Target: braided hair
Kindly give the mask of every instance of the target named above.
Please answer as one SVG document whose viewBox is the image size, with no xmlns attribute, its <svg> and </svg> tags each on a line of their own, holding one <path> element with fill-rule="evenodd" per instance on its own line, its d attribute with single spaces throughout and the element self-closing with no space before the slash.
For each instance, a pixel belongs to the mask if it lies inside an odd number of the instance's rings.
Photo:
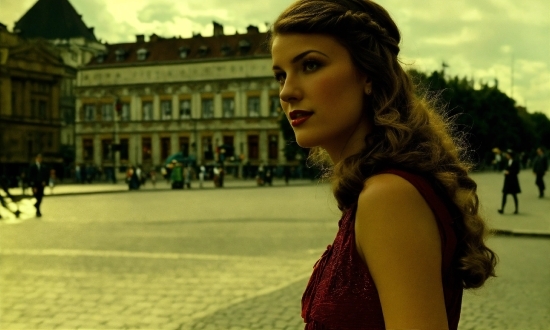
<svg viewBox="0 0 550 330">
<path fill-rule="evenodd" d="M 269 42 L 278 35 L 297 33 L 325 34 L 333 37 L 348 50 L 356 69 L 371 79 L 373 92 L 366 97 L 364 112 L 373 125 L 373 130 L 365 139 L 365 148 L 357 154 L 350 156 L 334 165 L 329 164 L 331 160 L 321 148 L 315 148 L 309 158 L 316 162 L 330 165 L 327 176 L 333 181 L 333 192 L 340 208 L 344 213 L 355 204 L 367 178 L 387 168 L 399 168 L 425 176 L 445 192 L 460 214 L 457 231 L 459 242 L 457 247 L 458 261 L 457 270 L 461 275 L 465 289 L 481 287 L 488 278 L 495 275 L 494 271 L 497 261 L 495 253 L 484 244 L 488 232 L 484 220 L 479 213 L 479 202 L 476 190 L 476 183 L 467 175 L 473 166 L 467 160 L 467 146 L 443 111 L 437 107 L 435 98 L 417 96 L 417 91 L 409 76 L 403 69 L 398 59 L 401 36 L 395 23 L 384 8 L 370 0 L 298 0 L 283 12 L 272 25 Z"/>
</svg>

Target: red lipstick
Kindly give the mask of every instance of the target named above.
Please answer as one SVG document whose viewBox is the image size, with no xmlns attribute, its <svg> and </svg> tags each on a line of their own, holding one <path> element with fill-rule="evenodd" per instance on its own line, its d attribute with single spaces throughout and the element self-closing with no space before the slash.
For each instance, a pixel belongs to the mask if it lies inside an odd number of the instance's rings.
<svg viewBox="0 0 550 330">
<path fill-rule="evenodd" d="M 302 124 L 310 118 L 313 113 L 314 112 L 302 110 L 294 110 L 289 113 L 289 116 L 291 120 L 291 126 L 296 127 Z"/>
</svg>

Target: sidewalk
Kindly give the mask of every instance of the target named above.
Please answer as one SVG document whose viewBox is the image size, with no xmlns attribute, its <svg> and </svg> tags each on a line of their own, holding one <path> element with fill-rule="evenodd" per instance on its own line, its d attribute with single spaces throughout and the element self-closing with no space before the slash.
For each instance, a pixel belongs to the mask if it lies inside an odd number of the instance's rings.
<svg viewBox="0 0 550 330">
<path fill-rule="evenodd" d="M 488 221 L 489 226 L 496 234 L 507 235 L 517 235 L 550 237 L 550 187 L 546 191 L 546 197 L 542 199 L 538 198 L 538 190 L 535 184 L 535 177 L 531 170 L 527 169 L 521 171 L 518 177 L 520 182 L 522 193 L 518 194 L 519 214 L 513 214 L 514 208 L 514 202 L 512 196 L 508 196 L 507 202 L 505 207 L 504 214 L 500 214 L 496 211 L 501 207 L 504 174 L 496 172 L 484 172 L 472 174 L 472 178 L 478 183 L 478 193 L 480 201 L 482 213 Z M 547 186 L 550 186 L 550 180 L 548 174 L 545 179 Z"/>
<path fill-rule="evenodd" d="M 80 195 L 102 193 L 117 193 L 129 191 L 128 186 L 124 181 L 120 180 L 117 184 L 103 182 L 87 184 L 67 183 L 62 183 L 55 186 L 52 192 L 50 188 L 46 187 L 44 191 L 44 195 L 49 197 L 73 195 Z M 260 188 L 268 188 L 271 186 L 258 186 L 255 179 L 243 179 L 227 178 L 224 182 L 224 188 L 216 188 L 212 180 L 204 181 L 202 189 L 249 188 L 257 187 Z M 172 185 L 165 180 L 156 181 L 155 187 L 149 180 L 137 190 L 132 192 L 163 190 L 170 190 Z M 293 179 L 289 181 L 289 186 L 306 185 L 318 182 L 305 179 Z M 274 179 L 272 187 L 279 187 L 286 186 L 284 180 L 280 179 Z M 22 194 L 22 188 L 10 188 L 10 193 L 17 196 Z M 199 182 L 196 180 L 191 182 L 191 189 L 199 189 Z M 29 187 L 25 193 L 30 196 L 32 193 Z"/>
<path fill-rule="evenodd" d="M 501 191 L 504 179 L 502 173 L 488 172 L 473 173 L 472 177 L 478 183 L 478 193 L 480 201 L 480 211 L 487 220 L 489 226 L 494 233 L 501 235 L 518 235 L 546 237 L 550 238 L 550 195 L 550 191 L 547 191 L 547 196 L 542 199 L 538 199 L 538 192 L 534 182 L 535 178 L 530 170 L 522 170 L 519 175 L 520 184 L 523 192 L 518 195 L 519 203 L 519 214 L 513 215 L 514 205 L 512 197 L 508 195 L 508 199 L 504 214 L 496 213 L 501 204 L 502 195 Z M 108 183 L 76 184 L 61 184 L 55 187 L 52 195 L 49 188 L 45 188 L 45 195 L 51 198 L 56 196 L 79 195 L 102 193 L 117 193 L 128 192 L 128 186 L 122 181 L 116 184 Z M 269 189 L 269 186 L 258 187 L 254 179 L 240 179 L 228 178 L 224 183 L 224 188 L 215 188 L 212 180 L 204 182 L 202 189 L 233 189 L 246 188 Z M 158 190 L 171 190 L 170 184 L 164 180 L 160 180 L 154 188 L 149 181 L 137 191 L 131 193 Z M 289 181 L 289 186 L 300 186 L 318 184 L 317 180 L 309 180 L 302 179 Z M 284 180 L 274 178 L 273 187 L 286 187 Z M 21 194 L 21 188 L 14 188 L 9 191 L 16 196 Z M 192 181 L 192 190 L 198 190 L 198 182 Z M 550 186 L 549 178 L 546 178 L 547 185 Z M 26 195 L 30 194 L 29 188 Z"/>
</svg>

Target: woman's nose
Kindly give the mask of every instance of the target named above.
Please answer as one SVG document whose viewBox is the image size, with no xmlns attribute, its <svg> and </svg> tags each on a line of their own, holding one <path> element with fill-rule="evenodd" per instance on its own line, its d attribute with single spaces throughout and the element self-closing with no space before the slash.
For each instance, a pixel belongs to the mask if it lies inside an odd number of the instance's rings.
<svg viewBox="0 0 550 330">
<path fill-rule="evenodd" d="M 299 84 L 293 79 L 288 79 L 288 76 L 281 89 L 280 94 L 280 99 L 285 102 L 290 103 L 298 101 L 303 97 L 303 92 L 299 86 Z"/>
</svg>

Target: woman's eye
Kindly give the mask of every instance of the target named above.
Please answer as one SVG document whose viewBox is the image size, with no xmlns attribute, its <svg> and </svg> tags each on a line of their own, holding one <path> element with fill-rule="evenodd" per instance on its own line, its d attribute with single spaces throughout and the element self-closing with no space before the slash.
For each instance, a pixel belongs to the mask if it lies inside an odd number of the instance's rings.
<svg viewBox="0 0 550 330">
<path fill-rule="evenodd" d="M 318 62 L 314 61 L 305 61 L 303 65 L 305 71 L 314 71 L 318 69 L 320 65 L 319 64 Z"/>
<path fill-rule="evenodd" d="M 283 84 L 285 80 L 285 75 L 282 73 L 276 73 L 274 76 L 276 81 L 280 83 L 281 84 Z"/>
</svg>

